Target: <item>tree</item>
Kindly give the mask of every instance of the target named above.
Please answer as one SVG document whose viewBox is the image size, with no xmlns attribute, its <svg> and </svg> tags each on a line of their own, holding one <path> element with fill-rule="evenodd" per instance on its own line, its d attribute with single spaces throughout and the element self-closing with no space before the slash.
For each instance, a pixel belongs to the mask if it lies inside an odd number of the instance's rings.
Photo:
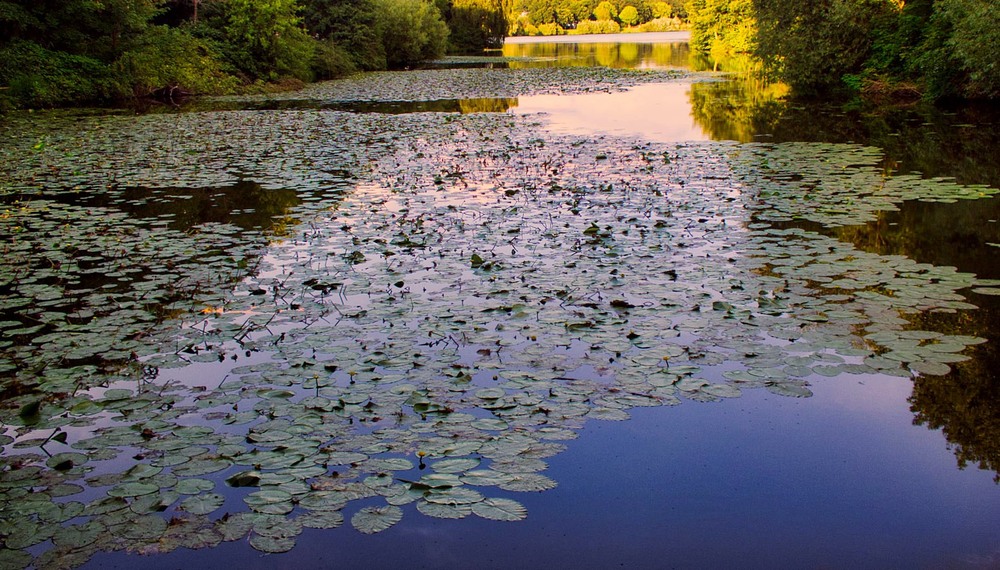
<svg viewBox="0 0 1000 570">
<path fill-rule="evenodd" d="M 637 10 L 632 4 L 624 7 L 618 16 L 620 21 L 625 24 L 631 26 L 639 22 L 639 15 Z"/>
<path fill-rule="evenodd" d="M 378 16 L 379 8 L 376 0 L 303 0 L 303 18 L 306 29 L 325 43 L 321 51 L 337 52 L 350 61 L 350 66 L 362 70 L 384 69 L 387 65 L 385 53 L 378 27 Z"/>
<path fill-rule="evenodd" d="M 608 20 L 614 20 L 617 16 L 617 11 L 614 5 L 610 2 L 606 0 L 602 0 L 593 11 L 594 18 L 599 21 Z"/>
<path fill-rule="evenodd" d="M 891 28 L 897 21 L 901 6 L 894 0 L 829 0 L 822 2 L 801 2 L 797 0 L 756 0 L 757 31 L 754 51 L 763 61 L 766 67 L 778 77 L 792 85 L 799 94 L 808 95 L 820 93 L 842 84 L 846 75 L 859 73 L 872 53 L 873 41 L 877 31 Z"/>
<path fill-rule="evenodd" d="M 377 0 L 378 26 L 379 35 L 386 54 L 386 62 L 390 68 L 400 68 L 422 61 L 439 57 L 446 52 L 449 31 L 438 9 L 426 0 Z"/>
<path fill-rule="evenodd" d="M 951 27 L 952 32 L 946 44 L 954 58 L 960 65 L 965 77 L 961 95 L 978 98 L 1000 98 L 1000 9 L 995 2 L 987 0 L 939 0 L 935 5 L 936 15 L 940 26 Z"/>
<path fill-rule="evenodd" d="M 693 0 L 688 4 L 692 33 L 691 45 L 693 49 L 704 54 L 714 53 L 718 55 L 742 53 L 746 53 L 752 50 L 756 28 L 756 14 L 753 0 Z"/>
<path fill-rule="evenodd" d="M 225 33 L 230 44 L 238 48 L 232 52 L 236 64 L 243 70 L 258 78 L 275 79 L 282 75 L 290 75 L 303 80 L 311 79 L 310 65 L 315 47 L 301 25 L 302 20 L 298 14 L 300 8 L 295 0 L 228 0 Z"/>
<path fill-rule="evenodd" d="M 446 20 L 450 33 L 450 42 L 453 49 L 464 52 L 480 51 L 486 48 L 500 48 L 508 30 L 508 22 L 503 3 L 499 0 L 449 0 L 448 4 Z"/>
</svg>

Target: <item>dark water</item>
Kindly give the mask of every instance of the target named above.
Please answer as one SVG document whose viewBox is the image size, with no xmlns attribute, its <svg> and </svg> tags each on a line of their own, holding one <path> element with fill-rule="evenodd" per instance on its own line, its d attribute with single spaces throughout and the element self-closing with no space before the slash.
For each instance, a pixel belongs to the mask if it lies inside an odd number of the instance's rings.
<svg viewBox="0 0 1000 570">
<path fill-rule="evenodd" d="M 896 378 L 851 376 L 813 381 L 814 398 L 789 400 L 760 390 L 720 403 L 634 410 L 628 422 L 589 422 L 566 452 L 549 459 L 548 475 L 560 483 L 555 490 L 518 496 L 531 514 L 519 523 L 498 523 L 471 517 L 457 521 L 408 516 L 402 524 L 370 538 L 347 530 L 304 532 L 293 552 L 276 556 L 259 554 L 243 542 L 225 543 L 210 551 L 184 551 L 144 558 L 116 553 L 94 557 L 88 568 L 325 568 L 337 566 L 356 568 L 707 568 L 730 567 L 992 568 L 1000 566 L 1000 489 L 994 481 L 1000 468 L 1000 309 L 994 298 L 969 295 L 982 308 L 953 315 L 919 315 L 917 327 L 983 336 L 990 340 L 946 377 Z M 336 107 L 359 112 L 544 112 L 554 130 L 611 132 L 658 141 L 731 140 L 742 142 L 851 142 L 883 148 L 885 171 L 954 178 L 962 183 L 1000 186 L 1000 112 L 989 108 L 876 107 L 858 103 L 812 105 L 782 100 L 783 88 L 735 77 L 732 81 L 650 86 L 626 94 L 472 103 L 459 101 Z M 875 253 L 898 255 L 1000 279 L 1000 199 L 990 199 L 946 204 L 910 202 L 866 225 L 827 230 L 808 226 Z M 180 228 L 198 219 L 255 228 L 297 202 L 289 193 L 269 194 L 231 187 L 207 193 L 131 190 L 127 200 L 141 217 L 170 214 Z M 527 65 L 603 65 L 615 67 L 736 68 L 740 65 L 694 60 L 685 43 L 605 43 L 598 44 L 544 43 L 507 46 L 503 55 L 547 58 Z M 605 105 L 635 107 L 642 103 L 629 97 L 672 103 L 656 107 L 661 121 L 619 119 L 603 128 L 588 109 Z M 232 195 L 248 192 L 256 202 L 227 214 Z M 295 103 L 275 103 L 261 108 L 295 108 Z"/>
</svg>

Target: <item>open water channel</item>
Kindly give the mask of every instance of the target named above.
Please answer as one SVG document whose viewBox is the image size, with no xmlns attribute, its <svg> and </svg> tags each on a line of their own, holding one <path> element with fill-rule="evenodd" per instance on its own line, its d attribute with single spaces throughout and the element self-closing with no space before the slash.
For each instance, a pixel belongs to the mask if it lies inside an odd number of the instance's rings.
<svg viewBox="0 0 1000 570">
<path fill-rule="evenodd" d="M 1000 339 L 999 116 L 993 109 L 788 103 L 781 87 L 718 72 L 728 65 L 693 58 L 682 36 L 625 36 L 508 43 L 501 56 L 452 59 L 430 69 L 366 75 L 277 96 L 215 99 L 159 112 L 83 110 L 24 113 L 0 118 L 0 235 L 4 251 L 0 267 L 0 443 L 0 567 L 195 568 L 666 568 L 758 567 L 989 568 L 1000 565 Z"/>
</svg>

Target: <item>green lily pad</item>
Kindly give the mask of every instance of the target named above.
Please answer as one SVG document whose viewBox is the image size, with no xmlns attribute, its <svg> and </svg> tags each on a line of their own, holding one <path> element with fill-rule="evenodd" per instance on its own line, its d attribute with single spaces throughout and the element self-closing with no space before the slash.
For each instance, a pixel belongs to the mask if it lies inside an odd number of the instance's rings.
<svg viewBox="0 0 1000 570">
<path fill-rule="evenodd" d="M 384 531 L 391 527 L 401 520 L 404 512 L 398 507 L 390 505 L 379 507 L 364 507 L 352 516 L 351 522 L 355 529 L 365 534 L 372 534 Z"/>
</svg>

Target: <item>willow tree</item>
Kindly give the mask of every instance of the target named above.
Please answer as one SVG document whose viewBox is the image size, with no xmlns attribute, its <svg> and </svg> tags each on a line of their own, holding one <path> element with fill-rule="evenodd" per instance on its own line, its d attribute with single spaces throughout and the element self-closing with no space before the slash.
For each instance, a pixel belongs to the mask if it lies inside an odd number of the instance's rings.
<svg viewBox="0 0 1000 570">
<path fill-rule="evenodd" d="M 463 52 L 479 51 L 484 49 L 501 47 L 508 31 L 509 24 L 504 2 L 500 0 L 448 0 L 443 11 L 450 33 L 450 43 L 453 50 Z"/>
</svg>

